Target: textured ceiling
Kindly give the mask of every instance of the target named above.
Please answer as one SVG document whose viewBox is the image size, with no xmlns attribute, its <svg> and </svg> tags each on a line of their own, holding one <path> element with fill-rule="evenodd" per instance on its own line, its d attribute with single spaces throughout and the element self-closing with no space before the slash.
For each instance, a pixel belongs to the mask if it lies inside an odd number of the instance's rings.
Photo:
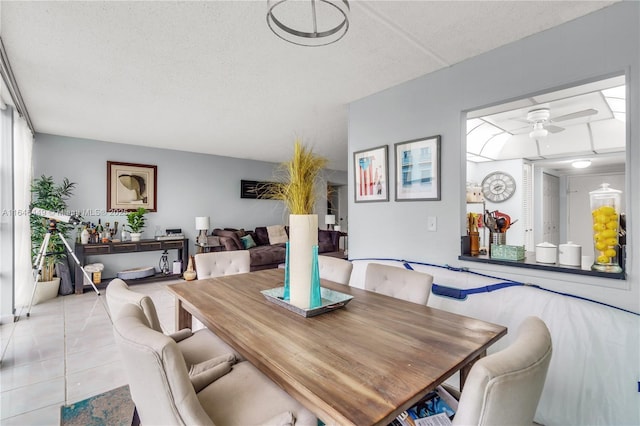
<svg viewBox="0 0 640 426">
<path fill-rule="evenodd" d="M 289 158 L 293 140 L 299 136 L 329 158 L 331 168 L 347 170 L 347 105 L 352 101 L 450 65 L 610 5 L 610 1 L 491 2 L 469 1 L 351 1 L 350 30 L 337 44 L 313 48 L 294 46 L 272 35 L 266 24 L 266 1 L 144 2 L 1 2 L 0 34 L 36 132 L 277 162 Z"/>
</svg>

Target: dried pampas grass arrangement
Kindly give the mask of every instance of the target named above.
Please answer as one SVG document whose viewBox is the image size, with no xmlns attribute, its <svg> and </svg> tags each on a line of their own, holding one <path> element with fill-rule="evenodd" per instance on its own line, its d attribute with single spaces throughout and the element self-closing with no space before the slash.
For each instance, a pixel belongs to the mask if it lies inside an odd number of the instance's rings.
<svg viewBox="0 0 640 426">
<path fill-rule="evenodd" d="M 297 215 L 312 214 L 316 199 L 316 193 L 314 189 L 315 183 L 323 168 L 327 165 L 328 161 L 325 157 L 315 154 L 312 149 L 303 145 L 301 140 L 297 139 L 294 143 L 294 148 L 293 157 L 288 162 L 282 163 L 279 169 L 284 175 L 283 182 L 277 182 L 271 186 L 267 194 L 268 198 L 282 200 L 291 214 Z"/>
</svg>

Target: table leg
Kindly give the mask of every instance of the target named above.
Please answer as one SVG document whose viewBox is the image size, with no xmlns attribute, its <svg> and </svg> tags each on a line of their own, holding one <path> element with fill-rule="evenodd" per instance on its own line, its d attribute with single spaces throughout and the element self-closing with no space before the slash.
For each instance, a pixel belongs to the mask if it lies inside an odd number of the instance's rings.
<svg viewBox="0 0 640 426">
<path fill-rule="evenodd" d="M 186 310 L 183 305 L 180 299 L 176 298 L 176 305 L 175 303 L 176 311 L 176 323 L 177 327 L 176 332 L 185 328 L 192 328 L 192 317 L 191 313 Z"/>
<path fill-rule="evenodd" d="M 484 351 L 472 360 L 460 370 L 460 392 L 462 392 L 464 385 L 473 365 L 480 359 L 485 356 L 486 356 L 486 351 Z"/>
</svg>

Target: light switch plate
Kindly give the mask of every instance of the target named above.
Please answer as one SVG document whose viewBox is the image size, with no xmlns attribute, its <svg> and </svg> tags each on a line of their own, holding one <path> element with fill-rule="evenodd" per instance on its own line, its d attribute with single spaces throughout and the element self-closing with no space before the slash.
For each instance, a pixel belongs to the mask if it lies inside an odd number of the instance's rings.
<svg viewBox="0 0 640 426">
<path fill-rule="evenodd" d="M 429 216 L 427 219 L 427 231 L 429 231 L 433 232 L 437 231 L 437 218 L 433 216 Z"/>
</svg>

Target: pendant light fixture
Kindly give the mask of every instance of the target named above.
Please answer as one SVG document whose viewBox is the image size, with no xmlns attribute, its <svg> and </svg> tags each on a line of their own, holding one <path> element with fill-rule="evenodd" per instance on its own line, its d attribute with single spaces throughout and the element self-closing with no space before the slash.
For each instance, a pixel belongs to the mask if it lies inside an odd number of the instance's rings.
<svg viewBox="0 0 640 426">
<path fill-rule="evenodd" d="M 267 0 L 268 10 L 266 18 L 268 25 L 272 32 L 282 39 L 293 44 L 312 47 L 323 46 L 334 43 L 344 37 L 349 27 L 348 15 L 350 8 L 348 0 Z"/>
</svg>

